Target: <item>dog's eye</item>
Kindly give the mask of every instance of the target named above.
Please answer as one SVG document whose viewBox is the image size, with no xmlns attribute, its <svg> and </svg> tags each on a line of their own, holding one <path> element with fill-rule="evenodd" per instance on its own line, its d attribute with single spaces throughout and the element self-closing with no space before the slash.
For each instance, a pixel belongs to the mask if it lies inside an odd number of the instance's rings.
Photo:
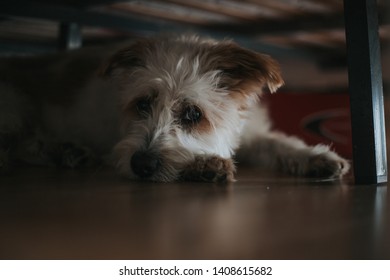
<svg viewBox="0 0 390 280">
<path fill-rule="evenodd" d="M 185 125 L 191 125 L 196 124 L 200 122 L 203 116 L 202 111 L 196 106 L 192 106 L 192 105 L 184 108 L 181 115 L 181 123 Z"/>
<path fill-rule="evenodd" d="M 151 109 L 151 102 L 150 98 L 141 98 L 143 99 L 139 99 L 136 103 L 136 108 L 138 112 L 142 115 L 145 115 L 149 113 Z"/>
</svg>

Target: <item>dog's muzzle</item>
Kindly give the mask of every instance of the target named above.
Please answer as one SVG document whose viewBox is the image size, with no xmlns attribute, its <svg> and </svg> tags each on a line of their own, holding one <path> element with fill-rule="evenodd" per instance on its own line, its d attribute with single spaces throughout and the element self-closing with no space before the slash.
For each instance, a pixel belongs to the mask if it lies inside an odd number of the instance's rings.
<svg viewBox="0 0 390 280">
<path fill-rule="evenodd" d="M 156 173 L 160 166 L 160 161 L 158 156 L 149 152 L 139 151 L 134 153 L 131 159 L 130 164 L 133 172 L 138 176 L 145 179 L 150 178 L 152 175 Z"/>
</svg>

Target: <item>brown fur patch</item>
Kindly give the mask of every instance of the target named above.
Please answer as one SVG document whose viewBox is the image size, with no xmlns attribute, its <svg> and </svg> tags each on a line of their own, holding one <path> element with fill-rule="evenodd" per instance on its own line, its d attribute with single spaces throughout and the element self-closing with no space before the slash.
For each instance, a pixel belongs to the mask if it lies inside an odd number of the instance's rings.
<svg viewBox="0 0 390 280">
<path fill-rule="evenodd" d="M 277 62 L 267 55 L 262 54 L 246 49 L 240 47 L 232 42 L 223 42 L 209 46 L 208 52 L 205 55 L 203 63 L 205 66 L 204 71 L 221 70 L 222 74 L 221 82 L 220 86 L 226 88 L 234 93 L 249 94 L 260 94 L 263 88 L 267 87 L 270 92 L 274 92 L 284 83 L 281 74 L 280 68 Z"/>
<path fill-rule="evenodd" d="M 125 114 L 126 118 L 128 118 L 132 120 L 139 120 L 143 118 L 140 114 L 137 109 L 137 103 L 139 99 L 135 99 L 130 102 L 123 107 L 123 113 Z"/>
<path fill-rule="evenodd" d="M 177 107 L 173 109 L 175 117 L 177 121 L 182 127 L 182 128 L 190 133 L 192 133 L 196 132 L 199 134 L 209 134 L 212 128 L 210 121 L 207 116 L 205 112 L 200 108 L 197 105 L 196 107 L 200 110 L 202 115 L 200 121 L 195 123 L 183 123 L 181 120 L 183 114 L 183 110 L 189 106 L 192 106 L 185 102 L 180 105 L 181 106 L 175 106 Z"/>
<path fill-rule="evenodd" d="M 148 53 L 157 47 L 156 40 L 150 39 L 141 39 L 129 46 L 121 49 L 114 54 L 100 67 L 99 74 L 102 76 L 110 76 L 115 69 L 130 69 L 134 67 L 141 67 L 145 66 L 145 59 Z"/>
<path fill-rule="evenodd" d="M 198 132 L 196 133 L 203 134 L 209 134 L 212 128 L 211 124 L 207 117 L 205 116 L 203 116 L 201 121 L 192 128 Z"/>
</svg>

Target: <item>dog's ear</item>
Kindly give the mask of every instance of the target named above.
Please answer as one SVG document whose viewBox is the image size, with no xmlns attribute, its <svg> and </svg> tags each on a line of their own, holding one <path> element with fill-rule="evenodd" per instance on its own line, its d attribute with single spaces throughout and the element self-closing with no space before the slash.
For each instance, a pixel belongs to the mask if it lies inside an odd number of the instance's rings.
<svg viewBox="0 0 390 280">
<path fill-rule="evenodd" d="M 229 41 L 226 41 L 210 46 L 207 57 L 208 62 L 205 62 L 214 70 L 220 70 L 222 73 L 220 84 L 220 86 L 233 91 L 238 91 L 244 93 L 255 92 L 259 94 L 265 86 L 272 93 L 284 84 L 281 74 L 279 64 L 268 55 L 258 53 L 241 47 L 234 43 Z"/>
<path fill-rule="evenodd" d="M 137 67 L 143 67 L 145 64 L 144 58 L 146 53 L 153 45 L 151 41 L 152 40 L 145 39 L 139 40 L 131 45 L 127 47 L 123 48 L 119 50 L 115 53 L 105 62 L 101 66 L 98 72 L 100 76 L 107 77 L 111 76 L 116 70 L 129 70 L 133 69 Z"/>
</svg>

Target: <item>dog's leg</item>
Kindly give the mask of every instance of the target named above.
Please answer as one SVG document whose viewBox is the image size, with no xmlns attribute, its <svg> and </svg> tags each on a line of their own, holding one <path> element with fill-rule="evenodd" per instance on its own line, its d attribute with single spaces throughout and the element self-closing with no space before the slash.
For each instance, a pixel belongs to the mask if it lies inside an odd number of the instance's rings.
<svg viewBox="0 0 390 280">
<path fill-rule="evenodd" d="M 334 178 L 343 176 L 348 172 L 350 165 L 348 161 L 344 159 L 324 145 L 308 146 L 301 140 L 295 137 L 291 137 L 281 133 L 275 132 L 271 132 L 262 136 L 258 136 L 244 144 L 239 150 L 237 154 L 237 161 L 239 162 L 260 166 L 266 169 L 278 171 L 297 176 L 325 178 Z"/>
<path fill-rule="evenodd" d="M 234 181 L 235 166 L 232 159 L 228 159 L 222 158 L 218 156 L 202 155 L 198 155 L 192 163 L 186 166 L 186 168 L 182 171 L 181 176 L 181 180 L 192 181 L 214 182 L 217 183 L 230 182 Z"/>
<path fill-rule="evenodd" d="M 55 166 L 60 167 L 69 168 L 86 167 L 94 165 L 97 161 L 96 157 L 93 154 L 90 149 L 70 142 L 60 142 L 38 139 L 32 139 L 27 143 L 23 143 L 24 149 L 22 153 L 25 157 L 21 159 L 28 163 L 35 165 Z"/>
</svg>

